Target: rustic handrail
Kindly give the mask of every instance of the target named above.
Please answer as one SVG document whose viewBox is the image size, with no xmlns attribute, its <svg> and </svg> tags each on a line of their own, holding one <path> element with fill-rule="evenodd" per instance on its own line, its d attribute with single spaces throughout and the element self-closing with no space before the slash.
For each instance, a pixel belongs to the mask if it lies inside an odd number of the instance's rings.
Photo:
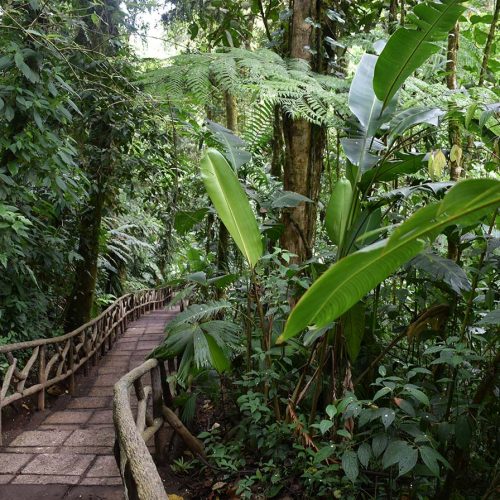
<svg viewBox="0 0 500 500">
<path fill-rule="evenodd" d="M 161 409 L 163 404 L 161 386 L 160 363 L 155 359 L 151 359 L 129 372 L 116 383 L 114 388 L 113 415 L 116 436 L 115 453 L 125 491 L 126 498 L 130 500 L 134 499 L 169 500 L 146 443 L 154 434 L 155 438 L 155 449 L 158 455 L 163 453 L 166 443 L 165 429 Z M 137 420 L 133 416 L 129 395 L 132 385 L 135 389 L 135 394 L 137 398 Z M 146 428 L 144 424 L 147 419 L 147 405 L 150 394 L 152 396 L 153 408 L 153 416 L 149 415 L 149 424 Z M 151 386 L 143 387 L 142 378 L 147 373 L 151 373 Z"/>
<path fill-rule="evenodd" d="M 166 449 L 175 431 L 182 439 L 194 456 L 204 456 L 203 444 L 191 434 L 170 407 L 172 403 L 174 389 L 167 381 L 167 375 L 175 373 L 178 360 L 169 360 L 167 368 L 162 360 L 150 359 L 122 377 L 114 386 L 113 413 L 116 440 L 115 445 L 115 456 L 122 479 L 126 499 L 131 500 L 168 500 L 167 496 L 160 476 L 148 448 L 148 441 L 154 437 L 155 458 L 157 462 L 162 462 L 166 457 Z M 134 417 L 131 394 L 133 387 L 137 403 Z M 150 377 L 151 385 L 144 385 L 143 380 L 148 373 Z"/>
<path fill-rule="evenodd" d="M 143 290 L 125 295 L 119 298 L 97 317 L 73 331 L 58 337 L 42 339 L 0 346 L 0 359 L 7 360 L 7 366 L 0 384 L 0 445 L 2 441 L 1 426 L 3 408 L 22 398 L 38 394 L 38 410 L 45 410 L 45 392 L 47 388 L 69 378 L 70 393 L 74 393 L 75 383 L 75 373 L 83 366 L 84 373 L 88 374 L 88 363 L 96 364 L 99 355 L 103 356 L 112 346 L 120 334 L 124 332 L 128 323 L 136 319 L 146 312 L 163 306 L 171 295 L 170 288 L 164 288 Z M 24 360 L 24 366 L 20 367 L 20 360 Z"/>
</svg>

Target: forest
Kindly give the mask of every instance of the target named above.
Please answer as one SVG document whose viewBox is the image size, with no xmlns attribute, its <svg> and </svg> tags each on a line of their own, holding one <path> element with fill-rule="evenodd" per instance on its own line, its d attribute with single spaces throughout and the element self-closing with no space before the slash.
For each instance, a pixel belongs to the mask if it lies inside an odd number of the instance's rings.
<svg viewBox="0 0 500 500">
<path fill-rule="evenodd" d="M 500 57 L 500 0 L 4 0 L 0 1 L 0 346 L 61 336 L 93 320 L 124 294 L 167 286 L 173 292 L 168 306 L 179 308 L 145 358 L 176 363 L 176 369 L 164 382 L 178 387 L 171 408 L 204 448 L 203 457 L 185 450 L 171 450 L 167 463 L 168 483 L 183 485 L 182 498 L 231 499 L 492 499 L 500 497 L 500 222 Z M 0 379 L 11 377 L 8 359 L 0 353 Z M 1 384 L 0 402 L 11 390 Z M 144 52 L 153 43 L 158 53 Z"/>
</svg>

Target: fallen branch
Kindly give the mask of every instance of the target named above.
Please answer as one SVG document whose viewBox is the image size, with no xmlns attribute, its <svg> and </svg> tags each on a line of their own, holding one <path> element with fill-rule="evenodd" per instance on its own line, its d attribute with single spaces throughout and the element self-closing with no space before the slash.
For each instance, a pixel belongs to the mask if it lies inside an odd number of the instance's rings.
<svg viewBox="0 0 500 500">
<path fill-rule="evenodd" d="M 196 456 L 205 458 L 205 454 L 204 447 L 201 441 L 191 434 L 178 417 L 171 409 L 164 405 L 163 404 L 162 411 L 163 415 L 165 419 L 174 430 L 174 431 L 178 433 L 190 451 Z"/>
</svg>

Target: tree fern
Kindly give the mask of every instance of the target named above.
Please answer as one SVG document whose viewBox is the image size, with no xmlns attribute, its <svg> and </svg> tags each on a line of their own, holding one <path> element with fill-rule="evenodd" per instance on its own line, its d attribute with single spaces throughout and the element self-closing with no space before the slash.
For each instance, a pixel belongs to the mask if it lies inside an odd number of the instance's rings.
<svg viewBox="0 0 500 500">
<path fill-rule="evenodd" d="M 239 48 L 221 52 L 206 54 L 183 54 L 172 59 L 169 66 L 146 74 L 144 83 L 163 88 L 168 94 L 169 99 L 183 101 L 188 97 L 200 104 L 205 105 L 210 96 L 214 85 L 237 96 L 251 97 L 255 103 L 263 102 L 282 107 L 283 111 L 297 118 L 302 118 L 320 124 L 327 124 L 329 108 L 339 102 L 331 95 L 336 91 L 344 91 L 346 87 L 342 81 L 332 76 L 319 75 L 312 72 L 304 60 L 285 60 L 275 53 L 265 49 L 250 51 Z"/>
<path fill-rule="evenodd" d="M 272 132 L 272 126 L 274 118 L 274 112 L 275 102 L 271 99 L 265 99 L 261 98 L 256 101 L 250 109 L 247 120 L 245 124 L 244 141 L 253 149 L 257 147 L 263 139 L 269 136 Z"/>
</svg>

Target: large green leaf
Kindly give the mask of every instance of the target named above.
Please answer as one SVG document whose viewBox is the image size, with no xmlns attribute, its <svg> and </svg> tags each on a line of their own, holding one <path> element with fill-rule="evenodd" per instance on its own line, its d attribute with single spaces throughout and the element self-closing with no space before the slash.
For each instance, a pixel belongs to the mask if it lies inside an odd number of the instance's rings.
<svg viewBox="0 0 500 500">
<path fill-rule="evenodd" d="M 346 155 L 353 165 L 358 166 L 363 173 L 372 167 L 380 160 L 375 153 L 385 148 L 384 144 L 374 137 L 381 125 L 389 120 L 391 116 L 396 103 L 396 98 L 392 102 L 393 106 L 388 107 L 384 110 L 381 102 L 376 96 L 373 90 L 373 79 L 377 56 L 369 54 L 364 54 L 360 62 L 350 87 L 348 102 L 350 109 L 359 121 L 357 128 L 349 132 L 349 137 L 342 139 L 342 146 Z"/>
<path fill-rule="evenodd" d="M 214 139 L 224 148 L 225 156 L 236 171 L 244 164 L 251 160 L 251 154 L 245 149 L 246 145 L 244 141 L 230 130 L 215 122 L 208 120 L 206 122 L 207 127 L 211 132 Z"/>
<path fill-rule="evenodd" d="M 370 54 L 364 54 L 358 66 L 357 70 L 350 87 L 348 100 L 349 108 L 359 121 L 363 130 L 368 137 L 374 136 L 381 124 L 388 120 L 388 111 L 382 113 L 382 102 L 376 96 L 373 89 L 374 70 L 378 57 Z"/>
<path fill-rule="evenodd" d="M 422 208 L 395 230 L 388 239 L 368 246 L 340 260 L 314 282 L 297 304 L 288 318 L 283 334 L 278 338 L 278 343 L 291 338 L 310 325 L 316 328 L 324 327 L 347 311 L 367 293 L 401 266 L 419 253 L 446 227 L 452 224 L 471 224 L 487 213 L 495 209 L 500 203 L 500 181 L 486 179 L 475 179 L 458 182 L 445 196 L 441 202 L 428 205 Z"/>
<path fill-rule="evenodd" d="M 233 238 L 236 244 L 250 265 L 254 267 L 262 255 L 263 249 L 261 237 L 256 219 L 249 202 L 234 172 L 222 154 L 214 149 L 209 149 L 201 160 L 201 173 L 204 184 L 212 202 L 220 218 Z"/>
<path fill-rule="evenodd" d="M 373 137 L 363 136 L 357 137 L 341 138 L 341 144 L 345 154 L 352 164 L 360 168 L 361 173 L 363 174 L 378 163 L 381 157 L 374 153 L 384 150 L 385 146 L 381 141 Z"/>
<path fill-rule="evenodd" d="M 399 155 L 397 160 L 386 161 L 381 163 L 376 168 L 369 170 L 363 174 L 360 183 L 362 189 L 364 189 L 373 182 L 384 182 L 391 181 L 402 175 L 415 173 L 423 167 L 424 154 L 403 153 Z"/>
<path fill-rule="evenodd" d="M 389 146 L 393 143 L 397 137 L 401 136 L 404 132 L 413 127 L 420 124 L 427 124 L 438 127 L 440 119 L 445 113 L 444 111 L 438 108 L 430 108 L 412 107 L 414 108 L 407 109 L 397 114 L 391 121 L 389 126 L 390 130 L 388 140 Z"/>
<path fill-rule="evenodd" d="M 353 192 L 351 184 L 347 179 L 339 179 L 334 188 L 326 210 L 325 223 L 325 227 L 328 235 L 334 244 L 340 245 L 344 238 L 346 230 L 353 196 Z"/>
<path fill-rule="evenodd" d="M 447 35 L 465 9 L 461 4 L 464 0 L 443 0 L 439 3 L 433 2 L 427 2 L 416 5 L 413 12 L 412 20 L 416 28 L 401 27 L 392 35 L 380 55 L 375 68 L 373 85 L 376 96 L 386 106 L 407 78 L 432 55 L 440 50 L 440 46 L 434 42 L 446 39 Z"/>
<path fill-rule="evenodd" d="M 365 329 L 365 308 L 363 303 L 359 302 L 352 307 L 344 316 L 344 334 L 346 341 L 346 347 L 350 360 L 354 363 L 359 353 Z"/>
<path fill-rule="evenodd" d="M 354 483 L 357 478 L 359 474 L 359 470 L 357 453 L 351 450 L 348 450 L 343 453 L 342 460 L 342 467 L 348 479 Z"/>
<path fill-rule="evenodd" d="M 441 281 L 445 283 L 457 294 L 470 291 L 471 285 L 466 274 L 462 268 L 452 260 L 440 256 L 431 252 L 423 252 L 410 261 L 410 265 L 418 269 L 427 273 L 432 281 Z"/>
</svg>

